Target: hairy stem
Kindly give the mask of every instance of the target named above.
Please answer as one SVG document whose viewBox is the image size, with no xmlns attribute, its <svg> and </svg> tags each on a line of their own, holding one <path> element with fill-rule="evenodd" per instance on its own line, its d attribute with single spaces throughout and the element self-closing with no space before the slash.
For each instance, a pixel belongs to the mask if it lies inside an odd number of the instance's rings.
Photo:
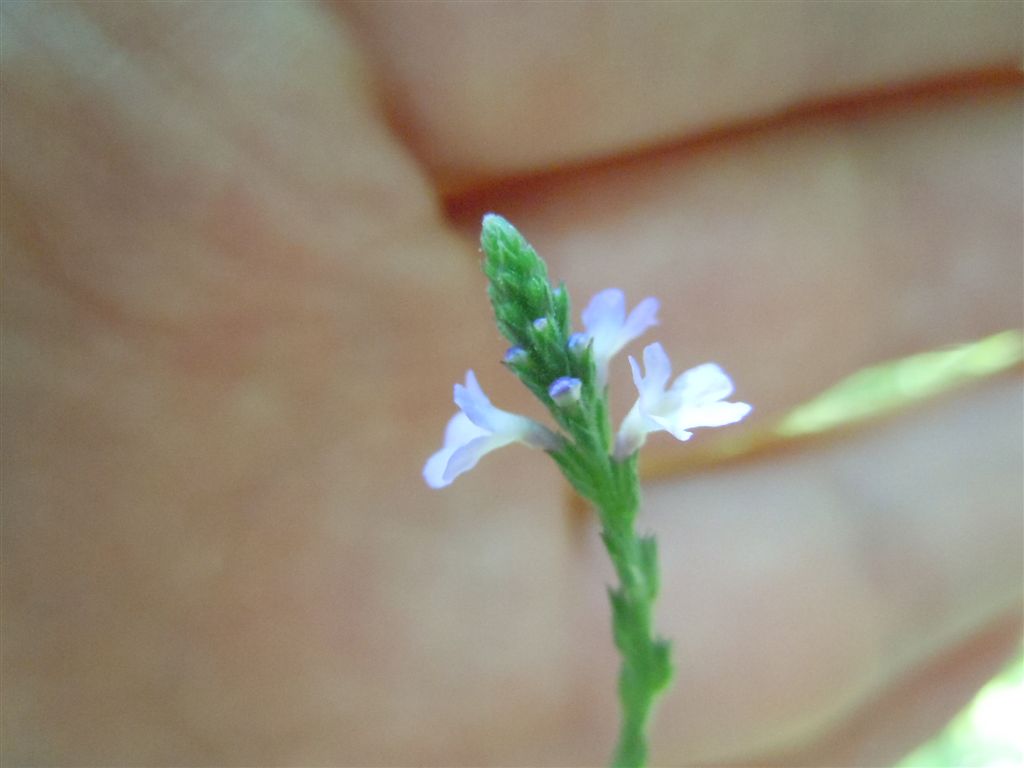
<svg viewBox="0 0 1024 768">
<path fill-rule="evenodd" d="M 608 481 L 598 490 L 600 515 L 603 525 L 602 536 L 620 584 L 609 592 L 613 613 L 613 635 L 622 659 L 619 681 L 619 694 L 622 711 L 620 733 L 612 764 L 618 768 L 633 768 L 645 765 L 647 758 L 647 728 L 656 697 L 665 690 L 672 677 L 669 643 L 655 636 L 653 629 L 653 606 L 659 590 L 657 552 L 655 538 L 638 536 L 634 524 L 639 505 L 639 486 L 635 460 L 620 462 L 609 460 Z"/>
</svg>

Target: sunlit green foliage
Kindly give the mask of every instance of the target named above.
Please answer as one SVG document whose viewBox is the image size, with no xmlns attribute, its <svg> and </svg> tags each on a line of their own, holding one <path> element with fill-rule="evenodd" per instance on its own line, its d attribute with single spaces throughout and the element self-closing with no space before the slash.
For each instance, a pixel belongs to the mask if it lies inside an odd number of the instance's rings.
<svg viewBox="0 0 1024 768">
<path fill-rule="evenodd" d="M 794 437 L 817 433 L 895 411 L 902 407 L 973 380 L 1008 370 L 1024 362 L 1024 338 L 1019 331 L 1009 330 L 975 342 L 920 354 L 866 368 L 849 377 L 811 401 L 791 411 L 776 428 L 776 433 L 783 437 Z"/>
<path fill-rule="evenodd" d="M 972 703 L 955 718 L 939 736 L 912 753 L 898 764 L 898 768 L 1020 768 L 1024 763 L 1024 655 L 1021 655 L 979 692 Z"/>
</svg>

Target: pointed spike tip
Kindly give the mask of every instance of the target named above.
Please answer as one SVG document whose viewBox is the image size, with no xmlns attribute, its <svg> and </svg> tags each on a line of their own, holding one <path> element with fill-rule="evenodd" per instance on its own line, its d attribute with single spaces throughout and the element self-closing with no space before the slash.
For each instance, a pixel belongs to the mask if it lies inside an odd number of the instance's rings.
<svg viewBox="0 0 1024 768">
<path fill-rule="evenodd" d="M 503 239 L 517 239 L 521 237 L 513 225 L 506 219 L 500 215 L 495 213 L 488 213 L 483 218 L 481 232 L 481 240 L 483 244 L 490 240 L 498 238 Z"/>
</svg>

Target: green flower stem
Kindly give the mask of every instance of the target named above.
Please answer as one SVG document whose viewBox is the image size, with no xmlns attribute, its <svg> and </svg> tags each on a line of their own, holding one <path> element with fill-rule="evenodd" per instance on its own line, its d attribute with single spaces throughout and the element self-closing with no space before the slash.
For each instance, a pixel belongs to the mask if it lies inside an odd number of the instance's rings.
<svg viewBox="0 0 1024 768">
<path fill-rule="evenodd" d="M 613 636 L 622 658 L 619 687 L 622 716 L 619 738 L 612 764 L 618 768 L 644 766 L 647 760 L 647 728 L 655 700 L 668 686 L 672 675 L 669 643 L 655 637 L 653 630 L 653 608 L 659 589 L 656 541 L 654 537 L 638 537 L 634 524 L 639 504 L 639 487 L 635 458 L 622 462 L 610 461 L 612 471 L 606 476 L 612 481 L 599 487 L 598 509 L 603 528 L 602 537 L 619 579 L 619 587 L 608 590 L 613 612 Z"/>
</svg>

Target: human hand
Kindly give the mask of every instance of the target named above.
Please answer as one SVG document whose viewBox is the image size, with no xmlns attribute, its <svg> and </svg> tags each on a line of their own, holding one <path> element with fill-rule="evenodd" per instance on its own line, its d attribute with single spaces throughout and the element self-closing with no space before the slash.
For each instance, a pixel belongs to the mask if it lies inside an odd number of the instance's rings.
<svg viewBox="0 0 1024 768">
<path fill-rule="evenodd" d="M 759 429 L 843 375 L 869 363 L 1019 324 L 1021 168 L 1019 77 L 1018 4 L 588 5 L 36 4 L 3 5 L 4 479 L 4 757 L 13 763 L 597 764 L 615 739 L 614 663 L 604 594 L 605 566 L 590 523 L 567 518 L 562 483 L 541 454 L 496 454 L 442 493 L 423 487 L 418 471 L 441 437 L 451 383 L 474 365 L 497 403 L 526 403 L 510 378 L 482 364 L 500 356 L 473 242 L 483 209 L 500 210 L 531 239 L 580 303 L 608 284 L 663 299 L 661 337 L 681 366 L 715 358 L 732 373 L 755 418 L 734 430 Z M 1017 643 L 1020 590 L 1020 385 L 998 381 L 845 440 L 650 486 L 645 515 L 660 536 L 666 577 L 659 626 L 676 643 L 677 683 L 658 715 L 652 754 L 658 763 L 882 765 L 939 726 Z M 877 94 L 934 79 L 931 98 Z M 826 105 L 785 119 L 768 118 L 809 101 Z M 701 446 L 651 445 L 692 456 Z"/>
</svg>

